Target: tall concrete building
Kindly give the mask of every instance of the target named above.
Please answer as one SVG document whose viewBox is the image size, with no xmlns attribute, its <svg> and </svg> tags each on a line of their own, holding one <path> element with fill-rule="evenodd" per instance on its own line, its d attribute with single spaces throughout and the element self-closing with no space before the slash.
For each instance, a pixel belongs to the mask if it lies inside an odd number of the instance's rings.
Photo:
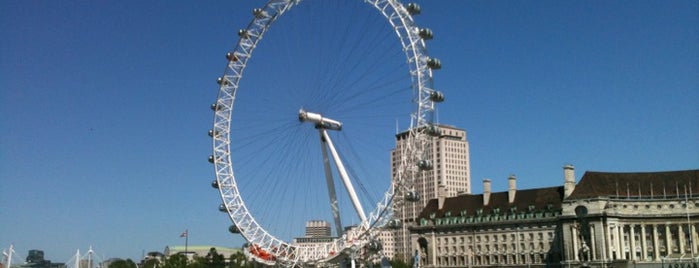
<svg viewBox="0 0 699 268">
<path fill-rule="evenodd" d="M 331 226 L 329 222 L 322 220 L 310 220 L 312 221 L 307 221 L 305 231 L 305 237 L 300 237 L 294 238 L 294 243 L 298 244 L 311 243 L 326 243 L 332 241 L 331 232 Z"/>
<path fill-rule="evenodd" d="M 396 212 L 395 217 L 403 221 L 403 228 L 394 231 L 393 244 L 394 254 L 405 260 L 412 256 L 409 251 L 410 245 L 408 228 L 415 223 L 415 219 L 430 199 L 434 199 L 439 196 L 452 197 L 461 194 L 471 193 L 469 146 L 466 136 L 466 131 L 449 125 L 439 125 L 439 133 L 432 138 L 427 146 L 428 157 L 432 162 L 432 170 L 421 171 L 415 185 L 416 189 L 421 196 L 419 201 L 406 203 L 404 209 Z M 407 143 L 408 131 L 396 134 L 396 147 L 392 152 L 393 177 L 396 178 L 396 168 L 402 157 L 401 150 Z M 383 241 L 385 245 L 387 241 Z"/>
<path fill-rule="evenodd" d="M 331 227 L 329 222 L 322 220 L 311 220 L 306 223 L 306 237 L 330 237 L 331 235 Z"/>
</svg>

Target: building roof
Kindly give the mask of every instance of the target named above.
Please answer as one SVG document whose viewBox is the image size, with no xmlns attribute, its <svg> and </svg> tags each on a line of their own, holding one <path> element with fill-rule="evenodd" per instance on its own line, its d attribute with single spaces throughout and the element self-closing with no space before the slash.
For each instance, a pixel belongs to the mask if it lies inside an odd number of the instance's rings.
<svg viewBox="0 0 699 268">
<path fill-rule="evenodd" d="M 685 170 L 683 171 L 647 172 L 625 173 L 599 172 L 586 172 L 578 183 L 568 199 L 581 199 L 597 197 L 646 198 L 663 198 L 680 197 L 684 198 L 685 193 L 690 196 L 699 196 L 699 170 Z"/>
<path fill-rule="evenodd" d="M 181 245 L 171 245 L 166 247 L 164 251 L 164 255 L 169 256 L 174 254 L 181 253 L 185 252 L 185 248 L 187 252 L 194 253 L 201 256 L 205 256 L 211 248 L 215 248 L 218 254 L 222 254 L 226 258 L 233 254 L 237 252 L 242 252 L 242 248 L 231 248 L 218 246 L 208 245 L 187 245 L 189 246 Z"/>
<path fill-rule="evenodd" d="M 563 198 L 563 187 L 554 187 L 531 189 L 517 190 L 513 204 L 508 202 L 508 192 L 491 192 L 488 205 L 483 205 L 483 194 L 474 195 L 472 194 L 465 194 L 445 199 L 442 209 L 438 209 L 438 199 L 429 200 L 426 206 L 421 212 L 418 218 L 429 218 L 433 215 L 438 218 L 443 217 L 448 212 L 453 216 L 475 216 L 478 210 L 482 210 L 483 213 L 491 213 L 493 209 L 498 209 L 502 212 L 514 208 L 520 212 L 529 210 L 530 208 L 538 211 L 543 210 L 549 210 L 560 211 Z"/>
<path fill-rule="evenodd" d="M 443 129 L 447 129 L 461 131 L 466 132 L 465 129 L 459 128 L 456 127 L 452 125 L 440 124 L 434 124 L 434 126 L 436 126 L 439 128 Z M 395 135 L 397 139 L 404 139 L 410 133 L 411 129 L 409 129 L 398 133 Z"/>
</svg>

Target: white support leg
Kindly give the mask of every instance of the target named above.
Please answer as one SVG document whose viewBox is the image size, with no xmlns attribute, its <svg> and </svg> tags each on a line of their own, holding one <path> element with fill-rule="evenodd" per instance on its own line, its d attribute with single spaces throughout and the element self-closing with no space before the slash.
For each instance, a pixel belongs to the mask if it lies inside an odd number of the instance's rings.
<svg viewBox="0 0 699 268">
<path fill-rule="evenodd" d="M 321 129 L 319 132 L 321 141 L 321 146 L 325 171 L 326 180 L 327 184 L 330 203 L 331 208 L 336 229 L 336 235 L 341 237 L 343 225 L 342 227 L 337 198 L 334 182 L 332 175 L 329 159 L 326 146 L 327 144 L 323 135 L 324 130 Z"/>
<path fill-rule="evenodd" d="M 330 138 L 325 129 L 321 128 L 320 130 L 322 135 L 330 150 L 334 160 L 339 173 L 347 190 L 354 207 L 359 217 L 362 222 L 366 222 L 366 216 L 361 205 L 351 182 L 344 166 Z"/>
</svg>

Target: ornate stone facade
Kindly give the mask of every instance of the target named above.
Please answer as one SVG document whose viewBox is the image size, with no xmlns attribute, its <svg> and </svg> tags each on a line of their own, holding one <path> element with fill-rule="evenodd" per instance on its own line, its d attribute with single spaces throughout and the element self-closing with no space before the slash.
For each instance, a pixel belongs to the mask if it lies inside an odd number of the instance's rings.
<svg viewBox="0 0 699 268">
<path fill-rule="evenodd" d="M 628 262 L 636 266 L 653 266 L 669 263 L 691 263 L 691 267 L 696 267 L 699 263 L 699 250 L 697 230 L 699 226 L 699 170 L 641 173 L 617 173 L 587 172 L 583 177 L 571 195 L 564 200 L 560 222 L 563 231 L 565 251 L 565 263 L 579 264 L 597 267 Z"/>
<path fill-rule="evenodd" d="M 574 183 L 573 166 L 564 166 L 564 185 L 559 187 L 517 190 L 515 186 L 516 180 L 513 176 L 509 178 L 510 184 L 508 191 L 491 193 L 489 180 L 484 180 L 484 193 L 479 195 L 466 194 L 453 197 L 443 196 L 430 200 L 419 215 L 417 224 L 410 229 L 412 249 L 419 252 L 421 267 L 525 267 L 536 266 L 559 267 L 658 267 L 676 263 L 682 267 L 696 267 L 699 263 L 699 251 L 697 231 L 699 227 L 699 170 L 666 172 L 628 173 L 586 172 L 578 184 Z"/>
</svg>

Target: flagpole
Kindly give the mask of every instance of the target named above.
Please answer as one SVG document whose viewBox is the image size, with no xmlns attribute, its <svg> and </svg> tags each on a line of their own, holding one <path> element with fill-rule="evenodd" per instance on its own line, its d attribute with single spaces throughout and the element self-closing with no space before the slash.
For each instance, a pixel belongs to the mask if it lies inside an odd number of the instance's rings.
<svg viewBox="0 0 699 268">
<path fill-rule="evenodd" d="M 189 260 L 188 253 L 188 238 L 189 234 L 188 233 L 188 229 L 184 229 L 186 230 L 180 235 L 180 238 L 184 237 L 185 239 L 185 248 L 184 253 L 187 259 L 188 260 Z"/>
</svg>

